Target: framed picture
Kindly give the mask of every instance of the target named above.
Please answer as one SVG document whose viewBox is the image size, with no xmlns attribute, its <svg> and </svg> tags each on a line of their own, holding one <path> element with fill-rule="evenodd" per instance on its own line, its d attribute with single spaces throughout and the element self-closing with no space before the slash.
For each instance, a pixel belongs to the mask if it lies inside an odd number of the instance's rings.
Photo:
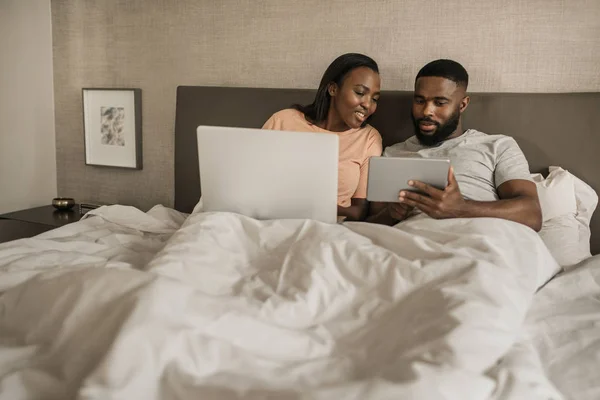
<svg viewBox="0 0 600 400">
<path fill-rule="evenodd" d="M 135 169 L 142 169 L 142 127 L 141 104 L 141 89 L 107 89 L 83 88 L 83 106 L 85 153 L 85 161 L 86 165 L 106 166 Z"/>
</svg>

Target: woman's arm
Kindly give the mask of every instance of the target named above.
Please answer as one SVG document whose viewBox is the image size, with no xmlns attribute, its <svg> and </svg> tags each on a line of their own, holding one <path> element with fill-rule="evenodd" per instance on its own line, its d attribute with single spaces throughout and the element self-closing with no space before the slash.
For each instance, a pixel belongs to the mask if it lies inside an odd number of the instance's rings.
<svg viewBox="0 0 600 400">
<path fill-rule="evenodd" d="M 365 219 L 367 215 L 368 209 L 368 200 L 361 198 L 351 198 L 351 205 L 348 207 L 338 206 L 338 216 L 342 216 L 346 217 L 345 221 L 361 221 Z"/>
<path fill-rule="evenodd" d="M 381 224 L 392 226 L 406 219 L 412 210 L 413 208 L 401 203 L 371 202 L 369 209 L 369 215 L 366 219 L 366 222 Z"/>
<path fill-rule="evenodd" d="M 368 133 L 368 143 L 365 152 L 365 157 L 360 166 L 359 177 L 359 181 L 353 197 L 351 200 L 351 206 L 347 207 L 338 206 L 338 215 L 347 217 L 346 220 L 363 221 L 367 216 L 369 212 L 369 203 L 366 199 L 368 174 L 369 158 L 372 156 L 380 156 L 382 152 L 382 140 L 381 136 L 377 130 L 371 127 L 370 131 Z"/>
</svg>

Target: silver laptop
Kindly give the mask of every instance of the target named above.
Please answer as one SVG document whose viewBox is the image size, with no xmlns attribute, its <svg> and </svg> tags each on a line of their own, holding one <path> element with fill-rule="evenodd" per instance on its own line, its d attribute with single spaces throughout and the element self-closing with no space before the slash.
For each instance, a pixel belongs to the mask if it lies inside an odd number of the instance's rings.
<svg viewBox="0 0 600 400">
<path fill-rule="evenodd" d="M 312 219 L 328 223 L 337 223 L 338 141 L 337 135 L 321 133 L 312 133 L 224 127 L 198 126 L 197 134 L 199 165 L 203 210 L 234 212 L 257 219 Z"/>
</svg>

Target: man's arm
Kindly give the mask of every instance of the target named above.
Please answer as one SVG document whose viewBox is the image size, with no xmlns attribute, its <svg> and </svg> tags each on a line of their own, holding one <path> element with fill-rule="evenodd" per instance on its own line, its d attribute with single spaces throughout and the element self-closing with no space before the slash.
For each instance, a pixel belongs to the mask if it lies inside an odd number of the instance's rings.
<svg viewBox="0 0 600 400">
<path fill-rule="evenodd" d="M 416 207 L 431 217 L 436 219 L 474 217 L 495 217 L 510 220 L 524 224 L 537 231 L 541 230 L 542 220 L 541 209 L 535 184 L 529 181 L 519 179 L 506 181 L 498 187 L 499 201 L 477 201 L 467 200 L 463 198 L 451 166 L 448 176 L 448 185 L 443 191 L 418 181 L 408 181 L 410 185 L 425 193 L 425 195 L 407 191 L 400 192 L 399 199 L 401 203 Z"/>
<path fill-rule="evenodd" d="M 498 187 L 498 193 L 501 200 L 488 202 L 475 202 L 467 201 L 467 204 L 471 203 L 469 208 L 473 216 L 485 216 L 501 218 L 521 223 L 530 227 L 537 232 L 540 231 L 542 224 L 542 214 L 535 183 L 525 180 L 509 180 Z"/>
</svg>

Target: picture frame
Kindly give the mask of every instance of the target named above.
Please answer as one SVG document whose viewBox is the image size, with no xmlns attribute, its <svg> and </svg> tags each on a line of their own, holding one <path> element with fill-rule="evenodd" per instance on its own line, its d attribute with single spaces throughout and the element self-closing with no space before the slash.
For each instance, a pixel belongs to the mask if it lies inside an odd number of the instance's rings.
<svg viewBox="0 0 600 400">
<path fill-rule="evenodd" d="M 139 170 L 143 169 L 142 156 L 142 127 L 141 88 L 82 88 L 84 129 L 85 165 L 132 169 Z"/>
</svg>

